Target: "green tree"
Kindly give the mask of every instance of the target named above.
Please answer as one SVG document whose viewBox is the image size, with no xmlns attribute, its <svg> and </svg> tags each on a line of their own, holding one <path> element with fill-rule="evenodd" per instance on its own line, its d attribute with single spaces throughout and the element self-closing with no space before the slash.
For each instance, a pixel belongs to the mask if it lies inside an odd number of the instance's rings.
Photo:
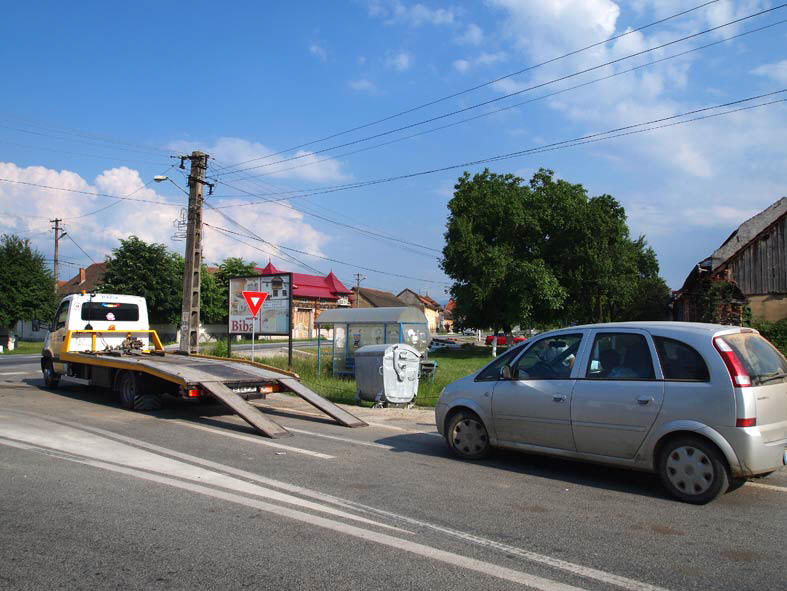
<svg viewBox="0 0 787 591">
<path fill-rule="evenodd" d="M 668 316 L 668 308 L 671 292 L 664 279 L 659 276 L 659 264 L 654 250 L 647 243 L 644 236 L 641 236 L 630 244 L 635 252 L 638 275 L 633 295 L 628 305 L 622 307 L 616 315 L 614 319 L 623 321 L 646 320 L 666 320 Z"/>
<path fill-rule="evenodd" d="M 98 288 L 103 293 L 119 293 L 146 297 L 150 323 L 179 323 L 181 313 L 184 264 L 183 257 L 168 250 L 164 244 L 147 243 L 133 235 L 126 239 L 121 239 L 120 244 L 106 260 L 106 271 Z"/>
<path fill-rule="evenodd" d="M 554 178 L 553 171 L 542 169 L 535 173 L 528 184 L 517 176 L 493 174 L 487 170 L 472 177 L 466 172 L 456 183 L 454 196 L 450 202 L 442 268 L 454 281 L 451 292 L 456 302 L 458 315 L 469 325 L 507 331 L 514 325 L 547 326 L 614 320 L 625 314 L 635 316 L 647 313 L 632 306 L 638 297 L 648 296 L 653 307 L 658 307 L 665 286 L 658 276 L 658 265 L 655 255 L 642 238 L 631 241 L 623 207 L 611 195 L 588 197 L 585 187 Z"/>
<path fill-rule="evenodd" d="M 14 235 L 4 234 L 0 239 L 0 313 L 0 326 L 13 329 L 19 320 L 52 320 L 57 303 L 53 276 L 46 267 L 42 253 L 30 247 L 29 241 Z"/>
<path fill-rule="evenodd" d="M 228 312 L 228 304 L 226 293 L 217 277 L 217 273 L 210 273 L 204 264 L 201 269 L 200 318 L 202 323 L 209 324 L 219 324 L 226 321 Z"/>
</svg>

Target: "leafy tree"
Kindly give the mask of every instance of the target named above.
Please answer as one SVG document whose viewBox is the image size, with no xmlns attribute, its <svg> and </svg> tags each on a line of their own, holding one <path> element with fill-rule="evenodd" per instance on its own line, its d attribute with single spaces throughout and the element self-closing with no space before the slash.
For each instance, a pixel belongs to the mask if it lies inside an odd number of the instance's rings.
<svg viewBox="0 0 787 591">
<path fill-rule="evenodd" d="M 126 239 L 121 239 L 120 244 L 106 260 L 106 271 L 98 288 L 103 293 L 118 293 L 141 296 L 146 298 L 151 323 L 179 323 L 181 314 L 184 264 L 183 257 L 168 250 L 164 244 L 147 243 L 133 235 Z"/>
<path fill-rule="evenodd" d="M 527 184 L 517 176 L 494 174 L 487 170 L 472 177 L 466 172 L 456 183 L 454 196 L 450 202 L 442 268 L 454 281 L 451 291 L 457 305 L 457 314 L 469 325 L 490 327 L 508 332 L 513 325 L 547 326 L 614 320 L 626 315 L 632 318 L 651 313 L 661 305 L 666 286 L 658 276 L 658 262 L 643 238 L 630 240 L 624 208 L 609 194 L 590 198 L 582 185 L 555 179 L 552 171 L 540 169 Z M 639 308 L 633 304 L 644 304 L 636 299 L 646 297 L 650 306 Z"/>
<path fill-rule="evenodd" d="M 30 247 L 29 241 L 14 235 L 4 234 L 0 239 L 0 313 L 0 326 L 13 329 L 19 320 L 50 320 L 53 316 L 57 303 L 53 276 L 46 267 L 43 256 L 40 252 Z"/>
<path fill-rule="evenodd" d="M 219 324 L 223 322 L 227 319 L 228 307 L 228 301 L 226 295 L 226 290 L 223 289 L 221 283 L 214 273 L 209 272 L 204 264 L 201 270 L 200 316 L 201 322 L 207 324 Z"/>
</svg>

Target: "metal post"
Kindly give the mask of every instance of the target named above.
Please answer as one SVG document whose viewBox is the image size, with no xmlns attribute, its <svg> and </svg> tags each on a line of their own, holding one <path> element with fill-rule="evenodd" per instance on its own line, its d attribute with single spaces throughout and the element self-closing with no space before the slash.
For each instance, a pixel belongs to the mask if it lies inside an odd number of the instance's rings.
<svg viewBox="0 0 787 591">
<path fill-rule="evenodd" d="M 317 342 L 318 350 L 317 354 L 318 360 L 318 375 L 317 373 L 318 379 L 321 375 L 321 332 L 319 328 L 318 329 L 318 335 Z"/>
<path fill-rule="evenodd" d="M 356 298 L 355 302 L 354 307 L 359 307 L 360 297 L 360 283 L 368 277 L 360 273 L 355 273 L 356 285 Z"/>
<path fill-rule="evenodd" d="M 256 316 L 252 316 L 252 337 L 251 356 L 251 360 L 254 361 L 254 357 L 255 335 L 255 328 Z"/>
<path fill-rule="evenodd" d="M 199 347 L 200 293 L 202 250 L 202 216 L 204 176 L 207 165 L 208 155 L 195 150 L 190 157 L 183 157 L 191 160 L 191 169 L 188 182 L 189 188 L 188 222 L 186 239 L 181 324 L 180 351 L 188 353 L 198 353 Z"/>
<path fill-rule="evenodd" d="M 292 273 L 289 273 L 288 300 L 289 298 L 289 319 L 288 323 L 289 327 L 288 334 L 288 369 L 292 369 L 293 339 L 293 315 L 295 311 L 293 309 L 293 277 Z"/>
</svg>

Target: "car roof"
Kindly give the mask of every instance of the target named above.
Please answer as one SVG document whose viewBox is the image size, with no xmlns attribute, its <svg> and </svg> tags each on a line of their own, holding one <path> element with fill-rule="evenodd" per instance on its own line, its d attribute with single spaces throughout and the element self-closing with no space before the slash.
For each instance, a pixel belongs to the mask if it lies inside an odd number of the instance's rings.
<svg viewBox="0 0 787 591">
<path fill-rule="evenodd" d="M 741 329 L 737 326 L 705 323 L 670 321 L 635 321 L 631 322 L 614 322 L 571 326 L 535 335 L 539 337 L 554 334 L 564 334 L 579 329 L 583 330 L 590 329 L 638 329 L 657 334 L 672 334 L 711 335 L 721 332 L 734 332 Z"/>
</svg>

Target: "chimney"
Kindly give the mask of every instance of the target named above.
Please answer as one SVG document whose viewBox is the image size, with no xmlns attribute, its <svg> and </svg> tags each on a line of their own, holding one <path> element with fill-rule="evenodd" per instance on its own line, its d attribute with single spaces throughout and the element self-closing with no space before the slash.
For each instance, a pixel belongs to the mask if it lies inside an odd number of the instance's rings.
<svg viewBox="0 0 787 591">
<path fill-rule="evenodd" d="M 79 283 L 80 285 L 85 282 L 86 278 L 86 271 L 85 269 L 80 267 L 79 272 Z"/>
</svg>

